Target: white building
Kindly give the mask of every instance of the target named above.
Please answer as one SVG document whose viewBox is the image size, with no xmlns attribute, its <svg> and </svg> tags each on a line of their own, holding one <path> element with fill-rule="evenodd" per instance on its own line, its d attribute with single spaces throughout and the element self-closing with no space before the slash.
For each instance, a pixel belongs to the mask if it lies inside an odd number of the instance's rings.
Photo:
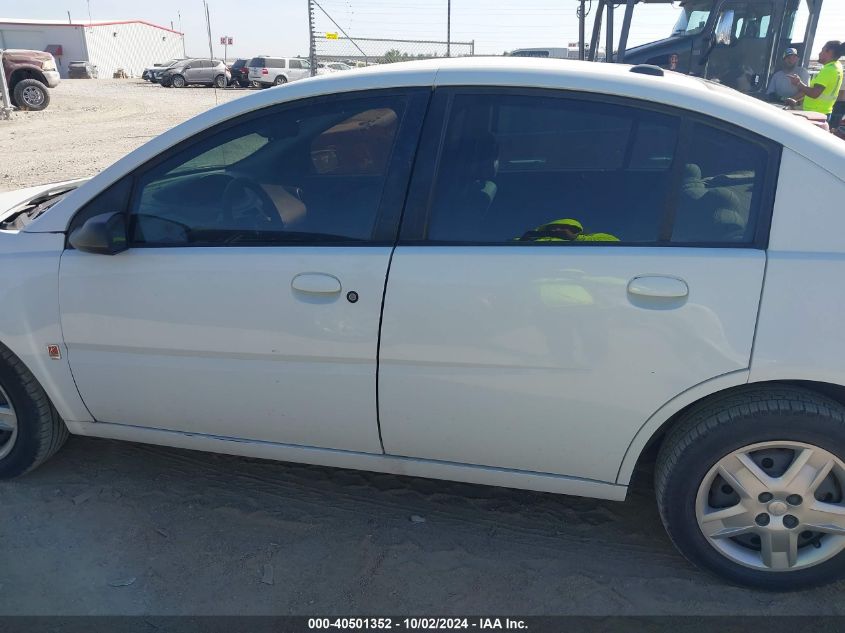
<svg viewBox="0 0 845 633">
<path fill-rule="evenodd" d="M 110 78 L 116 70 L 121 68 L 130 76 L 140 76 L 144 68 L 169 59 L 184 57 L 183 33 L 140 20 L 116 21 L 92 21 L 22 20 L 0 18 L 0 49 L 22 48 L 51 52 L 55 57 L 62 77 L 67 77 L 68 63 L 76 61 L 88 61 L 97 66 L 100 78 Z"/>
</svg>

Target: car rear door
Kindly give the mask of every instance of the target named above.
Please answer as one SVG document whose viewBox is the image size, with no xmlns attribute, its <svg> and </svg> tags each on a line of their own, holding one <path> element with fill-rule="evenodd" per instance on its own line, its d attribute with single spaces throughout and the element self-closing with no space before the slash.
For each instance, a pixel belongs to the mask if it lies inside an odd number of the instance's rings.
<svg viewBox="0 0 845 633">
<path fill-rule="evenodd" d="M 645 102 L 525 89 L 461 89 L 437 90 L 420 153 L 399 243 L 392 261 L 384 308 L 379 363 L 379 411 L 385 452 L 395 455 L 612 481 L 636 432 L 660 406 L 698 383 L 748 368 L 765 265 L 764 248 L 779 150 L 768 141 L 718 122 Z"/>
<path fill-rule="evenodd" d="M 289 59 L 289 66 L 290 70 L 289 73 L 291 81 L 302 79 L 310 75 L 310 69 L 306 68 L 302 60 L 296 59 Z"/>
<path fill-rule="evenodd" d="M 237 118 L 183 144 L 127 178 L 83 209 L 73 222 L 76 227 L 94 214 L 117 210 L 131 187 L 134 193 L 126 211 L 130 232 L 130 249 L 111 258 L 67 249 L 61 260 L 59 293 L 65 341 L 74 377 L 84 401 L 97 421 L 260 441 L 381 453 L 376 414 L 376 353 L 384 284 L 429 89 L 400 89 L 306 99 Z"/>
<path fill-rule="evenodd" d="M 202 73 L 201 71 L 200 80 L 204 83 L 213 83 L 214 75 L 217 64 L 214 60 L 203 60 Z"/>
</svg>

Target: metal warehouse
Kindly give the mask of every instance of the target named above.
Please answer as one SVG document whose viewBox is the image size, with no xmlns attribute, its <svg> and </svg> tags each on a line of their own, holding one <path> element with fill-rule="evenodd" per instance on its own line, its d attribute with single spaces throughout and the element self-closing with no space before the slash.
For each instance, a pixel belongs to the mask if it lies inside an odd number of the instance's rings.
<svg viewBox="0 0 845 633">
<path fill-rule="evenodd" d="M 184 56 L 183 33 L 140 20 L 116 21 L 84 21 L 18 20 L 0 18 L 0 49 L 22 48 L 51 52 L 55 58 L 62 77 L 66 78 L 68 74 L 68 63 L 76 61 L 87 61 L 97 66 L 100 77 L 111 77 L 116 70 L 122 69 L 130 76 L 140 76 L 144 69 L 154 63 Z"/>
</svg>

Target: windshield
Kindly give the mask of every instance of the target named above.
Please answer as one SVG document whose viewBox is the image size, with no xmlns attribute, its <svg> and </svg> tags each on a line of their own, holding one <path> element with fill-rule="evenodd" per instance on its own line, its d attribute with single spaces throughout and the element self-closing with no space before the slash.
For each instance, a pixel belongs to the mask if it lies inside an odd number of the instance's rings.
<svg viewBox="0 0 845 633">
<path fill-rule="evenodd" d="M 671 35 L 692 35 L 697 34 L 703 31 L 711 12 L 713 2 L 691 2 L 684 5 Z"/>
</svg>

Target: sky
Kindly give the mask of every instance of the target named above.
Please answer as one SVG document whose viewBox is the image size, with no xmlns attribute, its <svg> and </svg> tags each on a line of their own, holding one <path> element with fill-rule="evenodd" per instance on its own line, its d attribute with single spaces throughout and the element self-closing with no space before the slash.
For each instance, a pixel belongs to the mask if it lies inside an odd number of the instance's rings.
<svg viewBox="0 0 845 633">
<path fill-rule="evenodd" d="M 563 46 L 578 39 L 577 0 L 522 0 L 518 2 L 489 0 L 452 0 L 452 41 L 475 41 L 475 54 L 498 54 L 520 47 Z M 224 35 L 232 37 L 235 44 L 228 49 L 228 59 L 263 54 L 292 56 L 308 54 L 308 27 L 307 0 L 251 0 L 242 3 L 231 0 L 208 0 L 215 57 L 223 56 L 219 38 Z M 202 0 L 145 0 L 141 3 L 122 0 L 39 0 L 35 2 L 20 0 L 0 0 L 0 18 L 67 19 L 68 10 L 75 21 L 91 19 L 98 20 L 140 19 L 184 31 L 188 55 L 205 56 L 209 51 Z M 447 0 L 316 0 L 336 23 L 352 37 L 446 40 Z M 643 5 L 637 8 L 632 29 L 630 45 L 656 40 L 669 34 L 680 9 L 671 5 Z M 845 38 L 845 0 L 826 0 L 816 42 Z M 318 32 L 336 32 L 340 30 L 317 8 L 314 25 Z M 617 33 L 624 13 L 621 8 L 616 11 Z"/>
</svg>

